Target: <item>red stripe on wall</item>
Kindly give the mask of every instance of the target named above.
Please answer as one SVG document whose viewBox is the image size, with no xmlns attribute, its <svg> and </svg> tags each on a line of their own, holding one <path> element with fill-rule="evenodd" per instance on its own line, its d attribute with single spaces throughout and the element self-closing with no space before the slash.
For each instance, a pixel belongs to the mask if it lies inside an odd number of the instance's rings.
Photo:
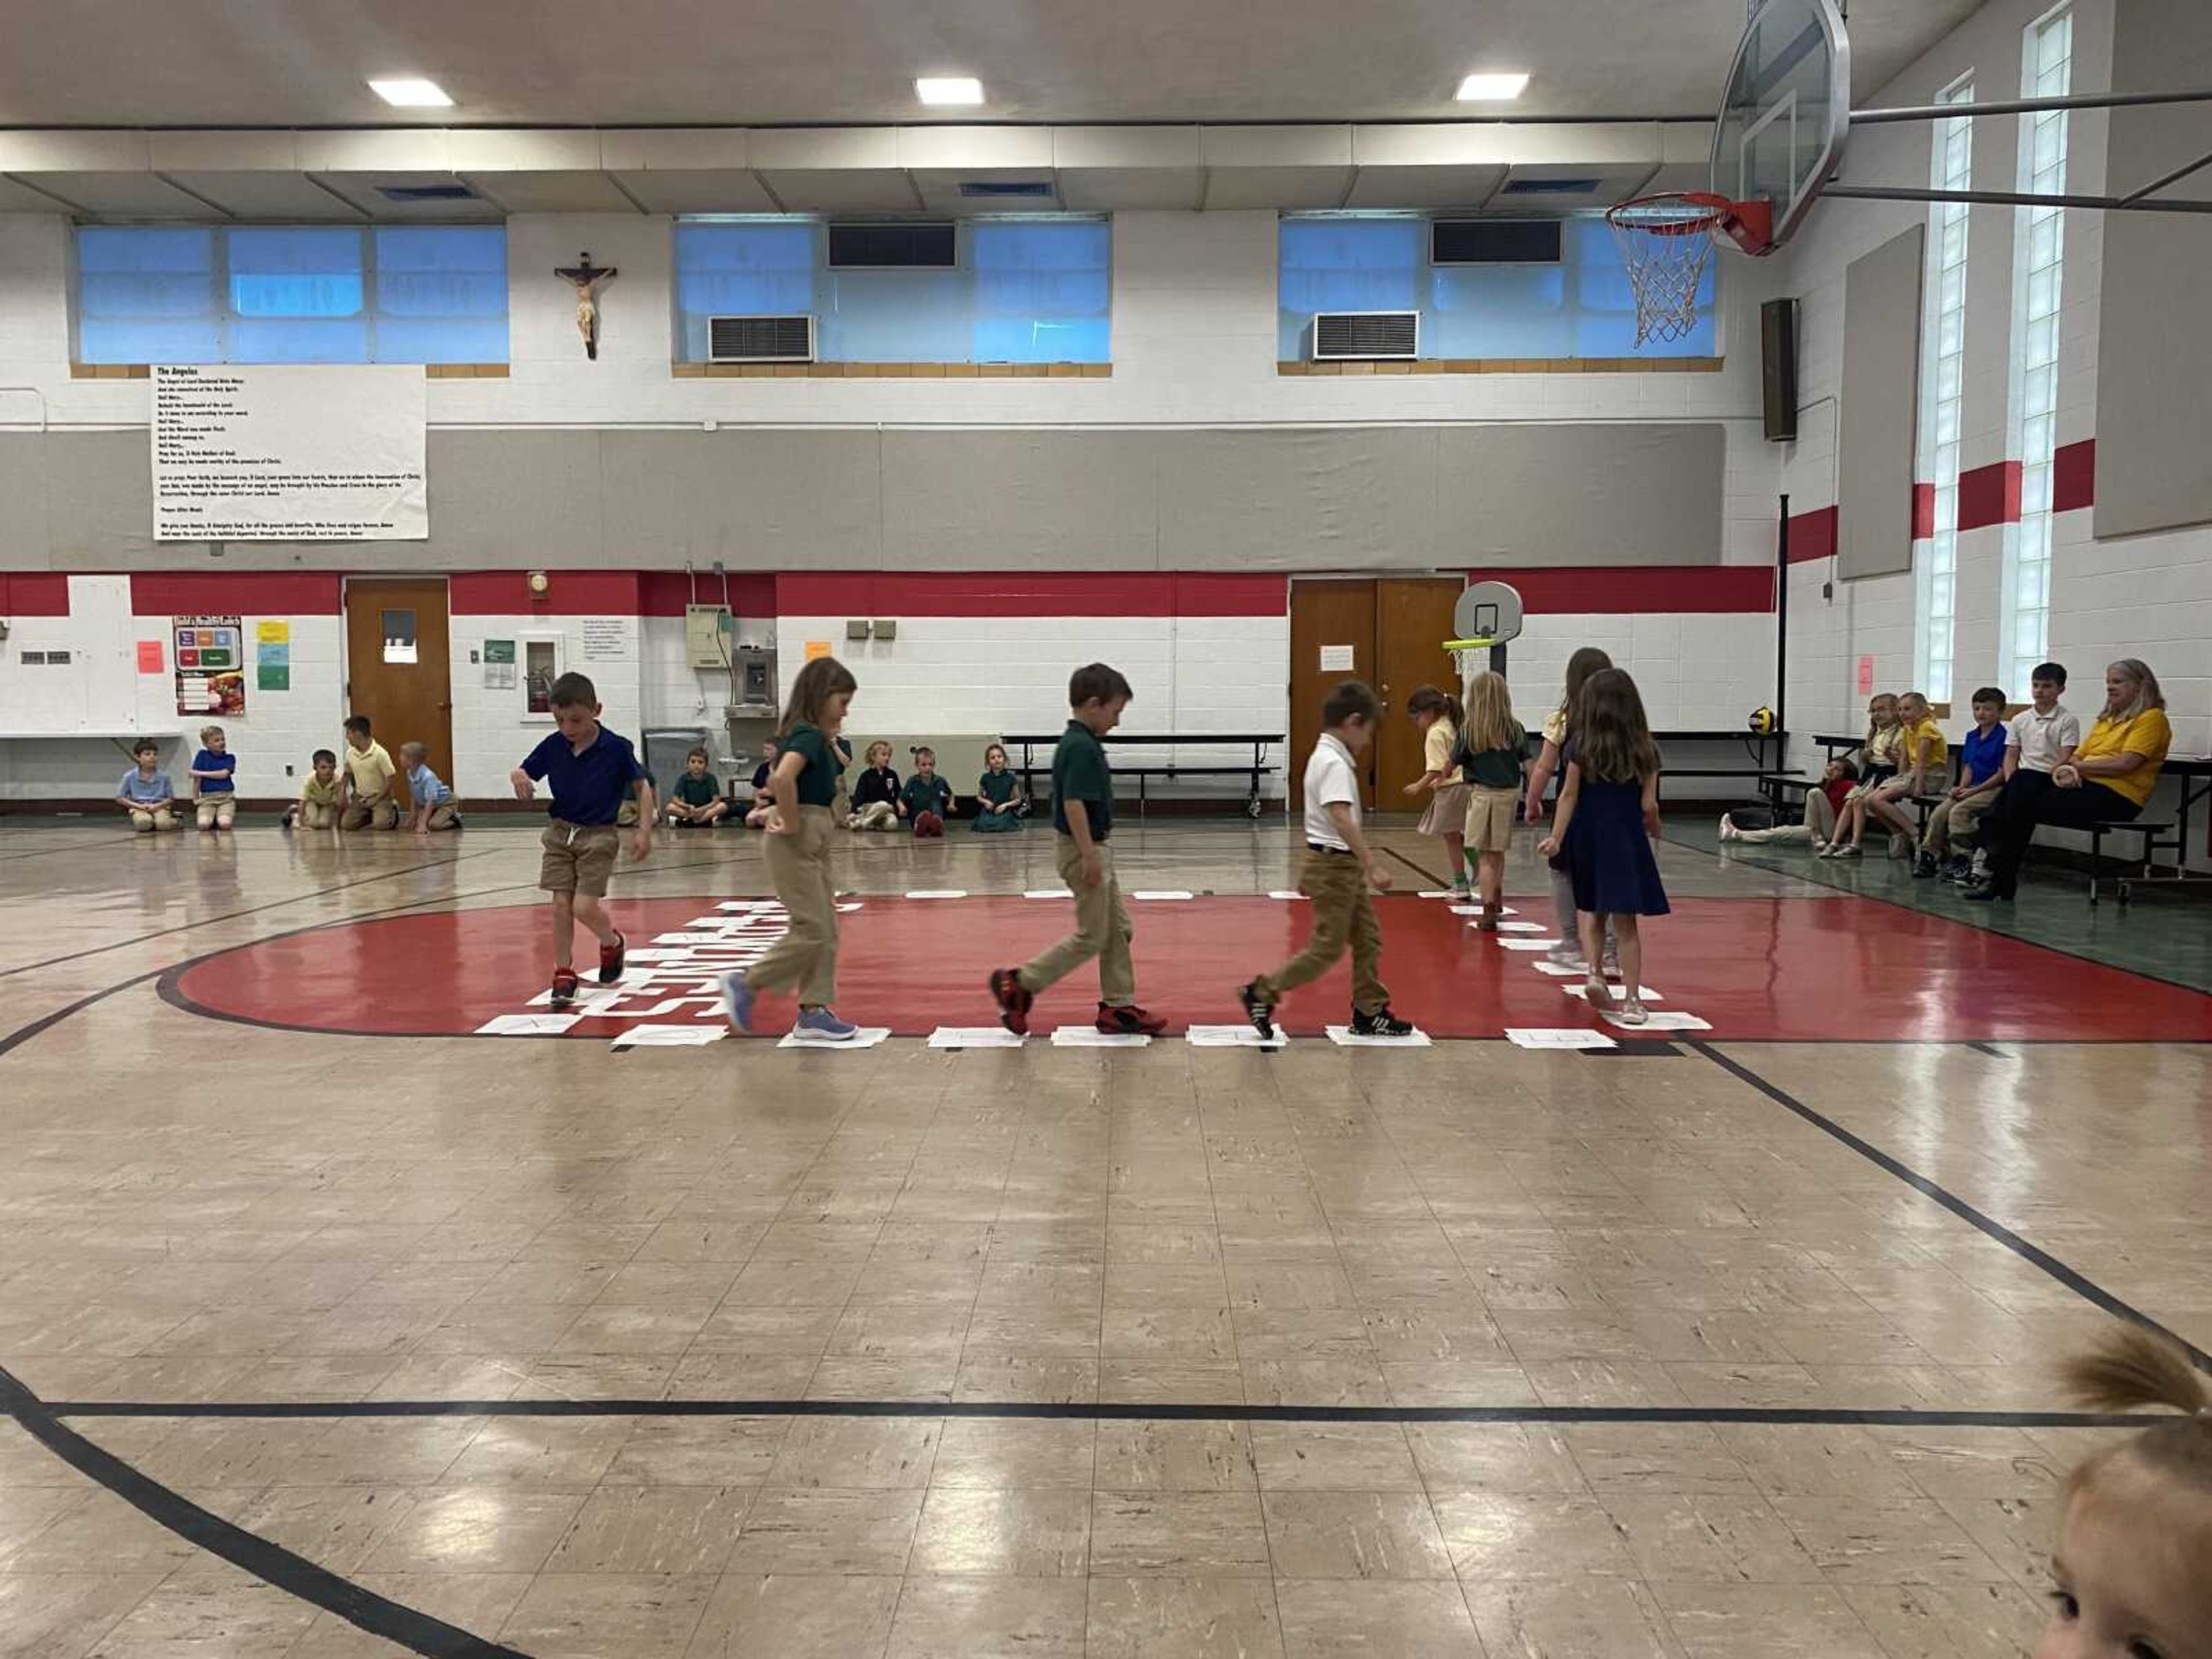
<svg viewBox="0 0 2212 1659">
<path fill-rule="evenodd" d="M 66 617 L 70 614 L 67 575 L 40 573 L 0 574 L 0 617 Z"/>
<path fill-rule="evenodd" d="M 1585 567 L 1475 569 L 1468 573 L 1470 580 L 1500 580 L 1517 588 L 1527 614 L 1603 613 L 1762 613 L 1772 610 L 1774 572 L 1767 566 L 1666 566 L 1662 567 Z"/>
<path fill-rule="evenodd" d="M 643 572 L 639 581 L 643 616 L 680 617 L 690 604 L 728 605 L 735 616 L 750 619 L 771 617 L 775 614 L 775 578 L 765 573 L 733 574 L 726 578 L 708 572 L 696 576 L 682 572 Z"/>
<path fill-rule="evenodd" d="M 779 616 L 922 617 L 1282 617 L 1287 611 L 1288 579 L 1283 575 L 1225 575 L 1170 573 L 931 573 L 807 572 L 776 576 L 775 614 Z"/>
<path fill-rule="evenodd" d="M 2064 511 L 2092 506 L 2094 500 L 2095 441 L 2093 438 L 2059 447 L 2054 453 L 2052 466 L 2052 511 Z"/>
<path fill-rule="evenodd" d="M 2021 510 L 2022 467 L 2018 460 L 2007 460 L 1960 472 L 1958 486 L 1956 530 L 1964 532 L 2019 520 Z"/>
<path fill-rule="evenodd" d="M 450 614 L 514 616 L 640 615 L 641 573 L 553 568 L 547 571 L 548 588 L 543 594 L 532 593 L 524 571 L 457 573 L 447 579 Z"/>
<path fill-rule="evenodd" d="M 135 574 L 131 576 L 131 610 L 135 616 L 211 615 L 254 615 L 274 616 L 337 615 L 341 611 L 340 578 L 336 573 L 199 572 L 185 574 Z"/>
<path fill-rule="evenodd" d="M 1936 486 L 1931 483 L 1917 483 L 1913 485 L 1911 537 L 1915 541 L 1930 538 L 1935 532 Z"/>
<path fill-rule="evenodd" d="M 1839 517 L 1838 507 L 1830 506 L 1790 516 L 1788 561 L 1794 564 L 1834 556 L 1838 548 Z"/>
</svg>

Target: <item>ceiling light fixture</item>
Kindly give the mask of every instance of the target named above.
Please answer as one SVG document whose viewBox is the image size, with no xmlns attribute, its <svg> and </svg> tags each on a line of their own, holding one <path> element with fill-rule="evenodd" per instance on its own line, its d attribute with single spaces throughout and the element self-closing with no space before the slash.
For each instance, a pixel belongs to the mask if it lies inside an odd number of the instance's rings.
<svg viewBox="0 0 2212 1659">
<path fill-rule="evenodd" d="M 1517 99 L 1528 85 L 1530 76 L 1527 72 L 1487 72 L 1468 75 L 1460 84 L 1455 96 L 1459 101 L 1505 101 Z"/>
<path fill-rule="evenodd" d="M 368 87 L 389 105 L 403 107 L 449 107 L 454 100 L 431 80 L 419 77 L 393 77 L 368 80 Z"/>
<path fill-rule="evenodd" d="M 981 105 L 986 100 L 980 80 L 973 77 L 922 77 L 915 81 L 915 89 L 920 100 L 926 105 Z"/>
</svg>

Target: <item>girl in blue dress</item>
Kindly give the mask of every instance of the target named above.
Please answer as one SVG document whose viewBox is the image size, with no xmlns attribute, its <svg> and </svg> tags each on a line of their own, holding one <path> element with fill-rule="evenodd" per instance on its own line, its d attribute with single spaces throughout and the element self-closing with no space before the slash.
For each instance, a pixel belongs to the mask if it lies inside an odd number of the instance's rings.
<svg viewBox="0 0 2212 1659">
<path fill-rule="evenodd" d="M 1634 681 L 1626 672 L 1609 668 L 1592 674 L 1582 688 L 1571 720 L 1571 736 L 1562 755 L 1567 769 L 1552 833 L 1540 846 L 1547 857 L 1564 853 L 1572 883 L 1577 927 L 1589 969 L 1585 988 L 1590 1006 L 1602 1011 L 1612 1006 L 1612 994 L 1599 967 L 1603 933 L 1609 923 L 1617 936 L 1626 995 L 1620 1014 L 1624 1024 L 1642 1024 L 1649 1016 L 1640 999 L 1643 961 L 1638 918 L 1668 914 L 1669 908 L 1650 843 L 1660 832 L 1657 797 L 1660 760 Z"/>
<path fill-rule="evenodd" d="M 1026 809 L 1018 779 L 1010 769 L 1006 750 L 995 743 L 986 749 L 986 770 L 979 779 L 975 813 L 971 827 L 975 833 L 1005 833 L 1022 829 L 1021 815 Z"/>
</svg>

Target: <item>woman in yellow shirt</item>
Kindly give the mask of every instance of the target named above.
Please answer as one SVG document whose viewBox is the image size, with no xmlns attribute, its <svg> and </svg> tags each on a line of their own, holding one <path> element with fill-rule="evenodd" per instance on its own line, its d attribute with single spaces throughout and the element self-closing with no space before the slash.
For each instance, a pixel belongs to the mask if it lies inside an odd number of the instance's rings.
<svg viewBox="0 0 2212 1659">
<path fill-rule="evenodd" d="M 2172 735 L 2161 690 L 2154 672 L 2139 659 L 2112 662 L 2106 672 L 2106 706 L 2069 761 L 2053 770 L 2051 787 L 2034 798 L 2024 811 L 1990 813 L 1982 833 L 1990 850 L 1989 880 L 1964 895 L 1973 901 L 2011 900 L 2015 895 L 2018 869 L 2037 823 L 2079 829 L 2098 823 L 2133 821 L 2148 803 L 2170 747 Z"/>
</svg>

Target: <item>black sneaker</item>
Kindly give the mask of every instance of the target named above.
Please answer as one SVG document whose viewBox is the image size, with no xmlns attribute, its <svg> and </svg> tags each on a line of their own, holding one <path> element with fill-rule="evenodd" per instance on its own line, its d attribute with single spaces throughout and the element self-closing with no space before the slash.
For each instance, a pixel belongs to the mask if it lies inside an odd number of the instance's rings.
<svg viewBox="0 0 2212 1659">
<path fill-rule="evenodd" d="M 1412 1035 L 1415 1030 L 1413 1024 L 1395 1016 L 1387 1006 L 1373 1013 L 1365 1013 L 1354 1010 L 1350 1027 L 1351 1035 L 1367 1037 L 1401 1037 Z"/>
<path fill-rule="evenodd" d="M 1239 989 L 1238 999 L 1249 1019 L 1263 1040 L 1271 1042 L 1275 1039 L 1276 1031 L 1272 1021 L 1273 1004 L 1260 994 L 1255 983 L 1247 983 Z"/>
<path fill-rule="evenodd" d="M 623 973 L 626 959 L 626 938 L 618 930 L 613 943 L 600 945 L 597 979 L 600 984 L 612 984 L 619 981 Z"/>
<path fill-rule="evenodd" d="M 551 1007 L 557 1011 L 565 1010 L 573 1006 L 579 994 L 580 979 L 573 969 L 557 969 L 552 977 L 550 1000 Z"/>
<path fill-rule="evenodd" d="M 1954 884 L 1963 884 L 1971 879 L 1972 866 L 1968 859 L 1962 857 L 1951 859 L 1942 872 L 1945 879 Z"/>
<path fill-rule="evenodd" d="M 1911 873 L 1916 878 L 1933 878 L 1937 872 L 1937 865 L 1934 855 L 1923 852 L 1915 859 Z"/>
<path fill-rule="evenodd" d="M 2013 897 L 2011 894 L 2000 892 L 1993 884 L 1985 883 L 1967 888 L 1961 896 L 1966 900 L 1972 902 L 1989 902 L 2008 901 Z"/>
</svg>

